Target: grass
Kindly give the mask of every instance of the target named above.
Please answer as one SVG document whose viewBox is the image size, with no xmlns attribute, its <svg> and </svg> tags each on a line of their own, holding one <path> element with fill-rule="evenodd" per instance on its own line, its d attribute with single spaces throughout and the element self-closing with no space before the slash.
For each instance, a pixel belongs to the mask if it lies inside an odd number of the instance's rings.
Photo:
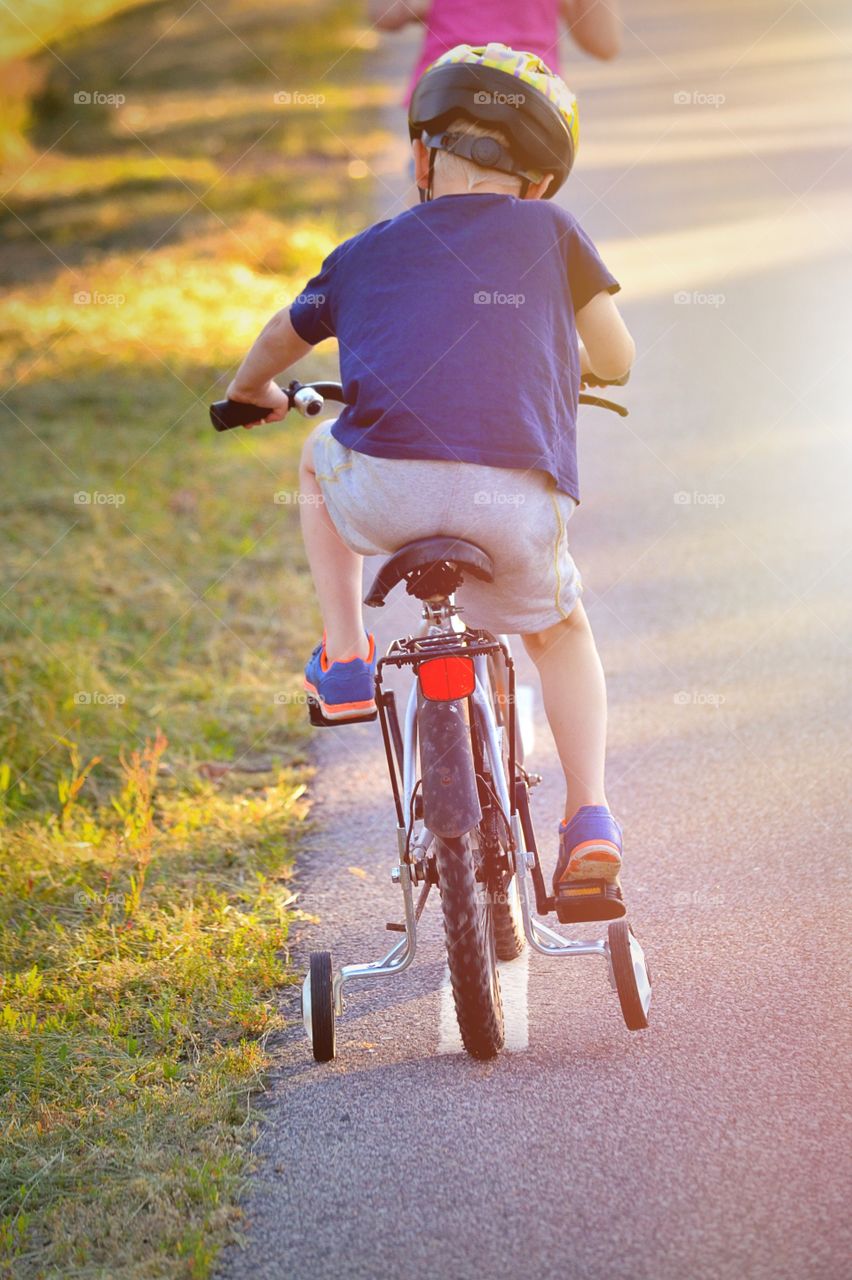
<svg viewBox="0 0 852 1280">
<path fill-rule="evenodd" d="M 0 596 L 0 863 L 0 1273 L 23 1277 L 204 1277 L 222 1244 L 240 1232 L 239 1197 L 256 1128 L 252 1100 L 268 1066 L 268 1039 L 280 1025 L 276 992 L 292 979 L 286 950 L 297 907 L 291 885 L 294 852 L 307 819 L 308 766 L 299 668 L 317 622 L 299 539 L 294 494 L 300 437 L 292 428 L 216 437 L 204 410 L 267 315 L 297 293 L 331 246 L 366 221 L 370 193 L 352 156 L 356 108 L 359 156 L 382 145 L 373 92 L 362 85 L 355 0 L 217 5 L 46 2 L 26 20 L 54 51 L 34 53 L 5 11 L 0 36 L 16 58 L 21 111 L 7 143 L 0 276 L 6 289 L 0 336 L 7 470 L 0 500 L 5 535 Z M 73 102 L 80 88 L 126 97 L 120 106 Z M 331 376 L 336 364 L 328 354 L 311 360 L 311 371 Z M 320 93 L 324 107 L 293 105 L 293 95 Z"/>
</svg>

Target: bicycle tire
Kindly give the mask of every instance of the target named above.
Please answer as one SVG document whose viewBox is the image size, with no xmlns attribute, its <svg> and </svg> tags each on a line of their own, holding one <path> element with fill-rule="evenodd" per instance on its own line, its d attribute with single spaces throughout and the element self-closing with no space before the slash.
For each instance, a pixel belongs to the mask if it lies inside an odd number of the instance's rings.
<svg viewBox="0 0 852 1280">
<path fill-rule="evenodd" d="M 496 956 L 493 909 L 485 886 L 476 879 L 470 836 L 465 836 L 435 840 L 435 853 L 442 904 L 448 963 L 458 1023 L 464 1048 L 476 1059 L 493 1059 L 503 1046 L 505 1037 L 503 1010 Z"/>
<path fill-rule="evenodd" d="M 493 904 L 493 914 L 496 954 L 499 961 L 510 961 L 519 957 L 525 949 L 526 943 L 516 876 L 512 876 L 508 886 L 499 890 Z"/>
<path fill-rule="evenodd" d="M 313 1057 L 318 1062 L 329 1062 L 336 1057 L 336 1037 L 333 986 L 333 969 L 331 953 L 327 951 L 319 951 L 310 953 L 309 961 L 311 1000 L 311 1034 Z"/>
<path fill-rule="evenodd" d="M 645 1030 L 649 1024 L 647 1010 L 643 1005 L 635 974 L 630 942 L 630 929 L 626 919 L 620 919 L 609 926 L 608 939 L 613 973 L 624 1022 L 630 1031 Z M 650 977 L 645 964 L 645 973 L 649 983 Z"/>
<path fill-rule="evenodd" d="M 506 884 L 501 884 L 494 894 L 494 927 L 497 958 L 501 961 L 510 961 L 519 957 L 525 949 L 526 941 L 516 876 L 512 876 Z M 505 683 L 501 666 L 492 653 L 487 661 L 492 705 L 497 724 L 508 730 L 508 718 L 505 713 Z M 512 781 L 508 775 L 509 754 L 507 738 L 504 732 L 503 741 L 503 766 L 508 792 L 512 795 Z M 516 762 L 523 765 L 523 744 L 520 736 L 517 717 L 515 717 Z"/>
</svg>

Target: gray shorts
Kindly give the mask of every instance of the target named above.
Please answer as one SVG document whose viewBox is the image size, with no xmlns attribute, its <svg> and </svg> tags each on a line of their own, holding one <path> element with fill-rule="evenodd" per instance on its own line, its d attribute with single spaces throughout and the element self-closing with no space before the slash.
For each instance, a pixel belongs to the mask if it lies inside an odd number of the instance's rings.
<svg viewBox="0 0 852 1280">
<path fill-rule="evenodd" d="M 319 426 L 313 438 L 314 469 L 329 513 L 340 536 L 354 551 L 363 555 L 390 554 L 412 540 L 437 535 L 459 537 L 475 543 L 492 556 L 495 580 L 490 584 L 467 578 L 456 595 L 467 624 L 499 633 L 525 634 L 539 632 L 569 616 L 581 591 L 581 580 L 568 548 L 567 525 L 576 505 L 573 499 L 556 489 L 555 481 L 544 472 L 515 470 L 454 461 L 380 458 L 351 450 L 332 437 L 333 420 Z"/>
</svg>

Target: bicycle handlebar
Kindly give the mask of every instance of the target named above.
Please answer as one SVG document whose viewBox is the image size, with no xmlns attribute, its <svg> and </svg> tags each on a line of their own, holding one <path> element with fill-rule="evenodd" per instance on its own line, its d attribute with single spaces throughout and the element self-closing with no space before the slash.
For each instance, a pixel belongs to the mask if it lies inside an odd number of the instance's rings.
<svg viewBox="0 0 852 1280">
<path fill-rule="evenodd" d="M 341 384 L 336 382 L 316 382 L 303 384 L 293 379 L 285 390 L 290 406 L 306 417 L 314 417 L 320 413 L 326 400 L 331 400 L 342 404 L 346 403 Z M 226 399 L 216 402 L 210 406 L 210 418 L 215 429 L 220 432 L 261 422 L 272 408 Z M 603 398 L 580 392 L 579 403 L 612 411 L 621 416 L 628 416 L 628 411 L 624 406 Z M 591 387 L 622 386 L 628 381 L 629 373 L 620 379 L 610 382 L 598 378 L 591 374 L 584 374 L 581 379 L 581 387 Z"/>
<path fill-rule="evenodd" d="M 342 386 L 335 382 L 319 382 L 302 384 L 295 380 L 284 390 L 291 406 L 306 417 L 313 417 L 321 413 L 325 399 L 345 403 Z M 218 401 L 210 406 L 210 418 L 215 429 L 220 432 L 260 422 L 271 410 L 270 406 L 265 407 L 228 399 Z"/>
<path fill-rule="evenodd" d="M 618 379 L 603 379 L 590 372 L 581 375 L 581 387 L 591 387 L 600 388 L 612 386 L 623 386 L 628 383 L 630 376 L 630 370 Z"/>
</svg>

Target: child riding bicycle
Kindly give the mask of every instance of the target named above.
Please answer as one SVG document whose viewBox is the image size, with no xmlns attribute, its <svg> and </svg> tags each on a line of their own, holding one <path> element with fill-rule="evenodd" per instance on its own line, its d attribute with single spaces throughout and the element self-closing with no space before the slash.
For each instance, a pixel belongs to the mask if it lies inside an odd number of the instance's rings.
<svg viewBox="0 0 852 1280">
<path fill-rule="evenodd" d="M 230 399 L 271 408 L 263 422 L 284 418 L 289 399 L 273 379 L 325 338 L 337 337 L 346 405 L 336 422 L 321 424 L 306 440 L 300 474 L 302 531 L 326 631 L 306 666 L 306 686 L 328 720 L 355 720 L 374 710 L 375 640 L 365 634 L 361 606 L 363 556 L 390 552 L 415 539 L 443 533 L 479 544 L 494 560 L 494 582 L 465 581 L 458 595 L 468 624 L 496 633 L 519 633 L 540 674 L 545 709 L 567 782 L 554 884 L 587 879 L 617 880 L 621 865 L 621 830 L 608 808 L 605 791 L 606 692 L 602 667 L 580 595 L 580 577 L 569 551 L 565 529 L 579 499 L 576 448 L 577 400 L 581 379 L 624 380 L 634 359 L 635 347 L 612 299 L 618 284 L 573 216 L 550 201 L 572 169 L 578 138 L 577 104 L 567 86 L 535 56 L 494 44 L 481 48 L 458 46 L 429 66 L 415 90 L 408 114 L 420 204 L 336 247 L 293 305 L 271 317 L 228 388 Z"/>
</svg>

